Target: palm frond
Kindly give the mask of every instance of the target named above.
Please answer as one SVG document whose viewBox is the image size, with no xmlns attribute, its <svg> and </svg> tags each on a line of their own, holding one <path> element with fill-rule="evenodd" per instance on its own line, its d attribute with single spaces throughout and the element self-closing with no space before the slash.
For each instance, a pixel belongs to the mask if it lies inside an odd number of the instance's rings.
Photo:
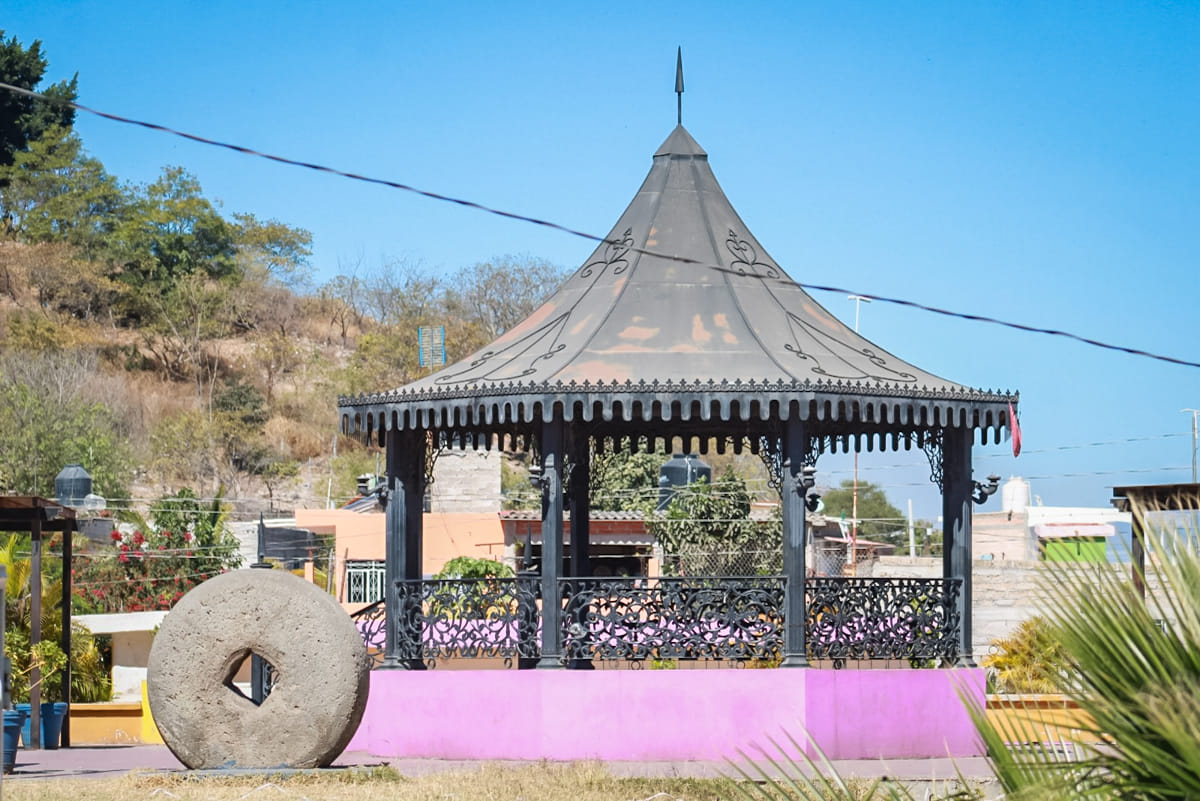
<svg viewBox="0 0 1200 801">
<path fill-rule="evenodd" d="M 1021 733 L 990 722 L 978 707 L 970 711 L 1008 798 L 1167 799 L 1200 798 L 1200 647 L 1200 557 L 1188 535 L 1180 546 L 1153 551 L 1143 578 L 1149 591 L 1143 601 L 1124 565 L 1047 564 L 1040 599 L 1049 632 L 1067 655 L 1065 670 L 1055 673 L 1055 689 L 1073 701 L 1092 723 L 1082 726 L 1076 737 L 1097 746 L 1081 755 L 1068 753 L 1050 738 L 1026 743 Z M 1153 525 L 1155 509 L 1137 508 L 1134 513 Z M 1149 541 L 1165 541 L 1160 532 L 1147 532 Z M 1036 724 L 1036 709 L 1027 715 Z"/>
</svg>

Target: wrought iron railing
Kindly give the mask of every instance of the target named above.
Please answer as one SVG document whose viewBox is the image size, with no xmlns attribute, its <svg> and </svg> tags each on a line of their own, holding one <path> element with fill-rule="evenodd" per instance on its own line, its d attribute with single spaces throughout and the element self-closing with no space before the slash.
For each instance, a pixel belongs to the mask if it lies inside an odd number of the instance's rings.
<svg viewBox="0 0 1200 801">
<path fill-rule="evenodd" d="M 880 660 L 908 660 L 917 666 L 930 661 L 953 661 L 958 656 L 960 617 L 957 603 L 962 579 L 878 578 L 809 578 L 806 584 L 808 616 L 806 623 L 806 644 L 809 659 L 831 659 L 837 667 L 849 659 Z"/>
<path fill-rule="evenodd" d="M 538 578 L 509 578 L 409 580 L 397 582 L 397 610 L 396 633 L 398 657 L 404 660 L 420 660 L 433 667 L 438 659 L 494 657 L 507 660 L 536 658 L 538 654 Z"/>
<path fill-rule="evenodd" d="M 736 662 L 778 659 L 784 651 L 786 580 L 780 576 L 728 577 L 694 577 L 662 578 L 560 578 L 560 624 L 554 649 L 568 665 L 594 660 L 639 662 L 652 659 L 710 660 Z M 902 660 L 917 667 L 955 660 L 959 653 L 961 579 L 873 578 L 814 578 L 806 580 L 805 644 L 808 660 L 842 666 L 849 660 Z M 396 657 L 402 661 L 434 667 L 442 659 L 491 657 L 503 659 L 506 667 L 531 666 L 542 651 L 540 576 L 513 578 L 418 580 L 396 583 Z M 353 614 L 376 665 L 383 662 L 385 604 L 381 600 Z"/>
<path fill-rule="evenodd" d="M 372 659 L 372 667 L 377 667 L 383 664 L 385 649 L 386 599 L 381 599 L 362 608 L 351 614 L 367 649 L 368 656 Z"/>
<path fill-rule="evenodd" d="M 560 581 L 566 605 L 562 619 L 563 653 L 568 660 L 718 659 L 723 660 L 769 659 L 778 655 L 782 647 L 785 583 L 783 577 L 660 578 L 564 579 Z"/>
</svg>

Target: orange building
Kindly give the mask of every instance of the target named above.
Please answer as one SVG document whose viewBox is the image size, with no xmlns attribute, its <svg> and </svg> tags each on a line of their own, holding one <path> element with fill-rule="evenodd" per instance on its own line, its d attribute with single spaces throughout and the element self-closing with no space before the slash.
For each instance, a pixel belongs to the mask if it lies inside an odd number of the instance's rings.
<svg viewBox="0 0 1200 801">
<path fill-rule="evenodd" d="M 385 565 L 385 516 L 381 511 L 359 512 L 347 509 L 326 510 L 300 509 L 296 511 L 296 526 L 321 534 L 332 534 L 334 538 L 336 598 L 348 609 L 356 610 L 383 597 Z M 424 535 L 422 549 L 422 573 L 426 578 L 440 571 L 447 561 L 459 556 L 504 560 L 505 537 L 500 520 L 496 513 L 435 513 L 424 514 Z"/>
</svg>

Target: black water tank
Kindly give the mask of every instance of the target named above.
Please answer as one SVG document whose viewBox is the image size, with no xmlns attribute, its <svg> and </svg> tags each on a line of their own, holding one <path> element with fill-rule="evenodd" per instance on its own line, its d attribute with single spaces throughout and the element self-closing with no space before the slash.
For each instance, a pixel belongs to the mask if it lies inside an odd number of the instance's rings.
<svg viewBox="0 0 1200 801">
<path fill-rule="evenodd" d="M 83 507 L 85 497 L 92 493 L 93 481 L 89 473 L 78 463 L 67 464 L 55 479 L 55 497 L 58 502 L 68 507 Z"/>
<path fill-rule="evenodd" d="M 686 486 L 703 478 L 711 485 L 712 479 L 712 468 L 700 459 L 696 453 L 685 454 L 677 453 L 660 468 L 658 509 L 664 509 L 669 503 L 674 494 L 673 487 Z"/>
</svg>

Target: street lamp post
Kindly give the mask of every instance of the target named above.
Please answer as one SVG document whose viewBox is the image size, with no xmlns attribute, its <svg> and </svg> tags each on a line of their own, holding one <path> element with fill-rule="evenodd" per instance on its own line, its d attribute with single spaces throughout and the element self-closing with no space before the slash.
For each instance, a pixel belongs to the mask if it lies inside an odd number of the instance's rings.
<svg viewBox="0 0 1200 801">
<path fill-rule="evenodd" d="M 856 446 L 854 453 L 854 469 L 852 497 L 851 543 L 848 551 L 847 562 L 851 569 L 851 575 L 856 575 L 857 561 L 858 491 L 858 450 Z M 858 334 L 861 304 L 864 302 L 871 303 L 871 298 L 859 295 L 849 295 L 848 299 L 855 301 L 855 313 L 854 332 Z"/>
</svg>

